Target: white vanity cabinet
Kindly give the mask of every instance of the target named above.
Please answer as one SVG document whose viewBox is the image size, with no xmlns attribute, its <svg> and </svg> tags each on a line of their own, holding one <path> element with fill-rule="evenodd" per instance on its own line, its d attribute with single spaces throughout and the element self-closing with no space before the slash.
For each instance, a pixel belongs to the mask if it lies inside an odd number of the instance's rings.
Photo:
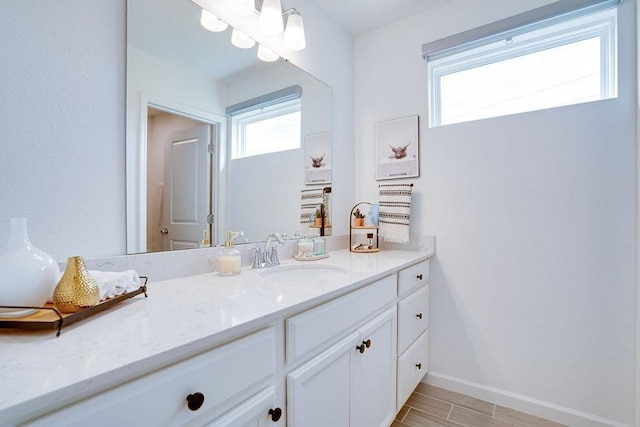
<svg viewBox="0 0 640 427">
<path fill-rule="evenodd" d="M 398 274 L 398 326 L 397 367 L 397 408 L 399 411 L 428 370 L 428 339 L 429 317 L 429 276 L 430 264 L 427 260 L 402 270 Z"/>
<path fill-rule="evenodd" d="M 274 304 L 270 309 L 232 326 L 194 334 L 185 340 L 182 329 L 175 339 L 182 344 L 138 355 L 134 353 L 120 365 L 100 370 L 82 365 L 91 372 L 82 379 L 79 373 L 66 394 L 64 387 L 0 411 L 0 426 L 128 426 L 287 427 L 388 427 L 427 371 L 429 320 L 429 261 L 427 256 L 403 252 L 354 255 L 347 251 L 335 254 L 331 261 L 353 271 L 350 281 L 320 290 L 315 283 L 274 286 L 271 290 L 252 270 L 231 282 L 220 282 L 219 295 L 209 276 L 198 276 L 164 284 L 139 308 L 147 319 L 163 315 L 167 305 L 184 307 L 180 318 L 192 316 L 205 329 L 210 319 L 222 319 L 231 324 L 244 316 L 252 304 Z M 118 351 L 126 354 L 127 348 L 114 338 L 100 349 L 103 355 Z M 280 298 L 287 292 L 294 296 L 305 295 L 295 305 L 280 307 Z M 201 307 L 201 295 L 220 298 L 220 304 L 208 304 L 191 314 L 188 307 Z M 150 328 L 148 342 L 158 342 L 168 331 Z M 71 338 L 56 348 L 58 361 L 73 342 Z M 368 275 L 359 270 L 363 257 L 373 272 Z M 176 295 L 173 286 L 184 286 L 190 291 Z M 73 372 L 76 367 L 68 364 L 65 372 Z M 99 328 L 89 331 L 100 334 Z"/>
<path fill-rule="evenodd" d="M 96 395 L 32 421 L 27 426 L 50 426 L 54 425 L 77 426 L 153 426 L 204 425 L 234 407 L 239 407 L 257 391 L 268 386 L 275 374 L 276 344 L 275 328 L 271 327 L 232 342 Z M 268 399 L 249 406 L 257 409 L 258 403 L 275 405 L 274 399 Z M 223 420 L 213 425 L 219 426 L 239 424 L 227 423 Z"/>
<path fill-rule="evenodd" d="M 283 411 L 281 407 L 277 406 L 277 396 L 275 387 L 271 386 L 239 405 L 228 413 L 213 422 L 205 425 L 208 427 L 264 427 L 273 426 L 282 419 Z M 284 421 L 280 423 L 284 426 Z"/>
<path fill-rule="evenodd" d="M 395 373 L 396 308 L 392 307 L 320 354 L 290 373 L 287 378 L 288 408 L 289 427 L 370 427 L 390 425 L 395 416 Z"/>
</svg>

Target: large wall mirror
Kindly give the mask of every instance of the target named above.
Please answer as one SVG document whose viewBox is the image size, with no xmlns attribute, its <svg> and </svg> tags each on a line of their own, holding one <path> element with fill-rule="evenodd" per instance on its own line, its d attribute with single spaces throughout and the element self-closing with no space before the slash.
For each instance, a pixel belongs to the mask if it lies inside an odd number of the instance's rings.
<svg viewBox="0 0 640 427">
<path fill-rule="evenodd" d="M 206 30 L 200 25 L 201 7 L 188 0 L 128 0 L 127 45 L 127 253 L 135 253 L 199 247 L 205 230 L 213 246 L 223 243 L 226 230 L 243 231 L 246 241 L 262 241 L 271 232 L 293 234 L 305 226 L 301 221 L 303 191 L 318 191 L 330 186 L 331 130 L 331 88 L 283 59 L 267 63 L 257 59 L 257 47 L 241 50 L 230 43 L 231 29 L 217 33 Z M 298 143 L 279 151 L 256 154 L 242 145 L 236 131 L 242 124 L 242 112 L 269 112 L 274 99 L 298 104 L 297 124 L 299 132 Z M 269 147 L 280 144 L 284 138 L 272 127 L 263 137 Z M 314 162 L 326 170 L 309 172 L 309 165 Z"/>
</svg>

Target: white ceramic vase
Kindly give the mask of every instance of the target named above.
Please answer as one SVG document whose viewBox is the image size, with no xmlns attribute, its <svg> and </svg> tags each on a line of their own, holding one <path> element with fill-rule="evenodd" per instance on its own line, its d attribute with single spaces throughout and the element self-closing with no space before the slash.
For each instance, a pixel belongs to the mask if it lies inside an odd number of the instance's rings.
<svg viewBox="0 0 640 427">
<path fill-rule="evenodd" d="M 50 299 L 60 276 L 60 270 L 55 260 L 45 252 L 33 246 L 29 240 L 27 229 L 27 223 L 26 218 L 12 218 L 10 225 L 9 238 L 6 245 L 0 254 L 0 306 L 16 306 L 41 307 Z M 36 310 L 0 309 L 0 317 L 9 317 L 24 316 Z"/>
</svg>

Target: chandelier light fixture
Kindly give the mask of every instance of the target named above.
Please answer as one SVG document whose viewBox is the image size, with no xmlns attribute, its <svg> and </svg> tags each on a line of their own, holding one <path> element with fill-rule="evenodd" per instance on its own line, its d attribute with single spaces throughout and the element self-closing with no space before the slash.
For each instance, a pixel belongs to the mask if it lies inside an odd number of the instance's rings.
<svg viewBox="0 0 640 427">
<path fill-rule="evenodd" d="M 295 9 L 291 9 L 291 12 L 288 17 L 283 42 L 284 47 L 290 50 L 297 51 L 303 50 L 306 46 L 306 41 L 305 37 L 303 20 L 301 15 Z"/>
<path fill-rule="evenodd" d="M 303 19 L 300 13 L 294 8 L 288 9 L 283 12 L 281 0 L 226 0 L 227 8 L 233 13 L 240 16 L 258 15 L 257 25 L 259 32 L 267 36 L 276 36 L 282 33 L 282 46 L 286 49 L 293 51 L 300 51 L 306 47 L 306 43 Z M 228 23 L 203 8 L 201 15 L 201 25 L 209 31 L 218 32 L 224 31 L 229 27 Z M 233 27 L 232 28 L 231 43 L 239 48 L 246 49 L 252 48 L 256 44 L 255 40 Z M 258 44 L 257 57 L 263 61 L 270 62 L 277 60 L 280 56 L 262 44 Z"/>
<path fill-rule="evenodd" d="M 259 24 L 260 30 L 269 35 L 275 35 L 283 32 L 284 29 L 282 11 L 280 0 L 264 0 L 260 11 Z"/>
</svg>

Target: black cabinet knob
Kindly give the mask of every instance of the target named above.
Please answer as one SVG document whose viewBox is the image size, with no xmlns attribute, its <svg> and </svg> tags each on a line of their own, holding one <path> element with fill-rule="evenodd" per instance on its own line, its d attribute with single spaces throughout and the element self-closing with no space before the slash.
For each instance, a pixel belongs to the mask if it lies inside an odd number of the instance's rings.
<svg viewBox="0 0 640 427">
<path fill-rule="evenodd" d="M 369 339 L 365 341 L 363 341 L 363 344 L 367 347 L 365 348 L 370 348 L 371 346 L 371 340 Z"/>
<path fill-rule="evenodd" d="M 419 363 L 415 365 L 420 371 L 422 366 L 422 365 L 423 364 Z"/>
<path fill-rule="evenodd" d="M 423 314 L 422 313 L 419 313 L 415 316 L 419 319 L 422 319 L 423 318 Z"/>
<path fill-rule="evenodd" d="M 423 276 L 424 275 L 421 274 L 417 275 L 417 278 L 420 280 L 424 279 L 423 278 Z"/>
<path fill-rule="evenodd" d="M 199 392 L 195 392 L 197 393 L 189 394 L 186 399 L 188 408 L 192 411 L 196 411 L 196 410 L 200 409 L 204 402 L 204 395 Z"/>
<path fill-rule="evenodd" d="M 356 346 L 356 348 L 360 353 L 364 353 L 366 349 L 366 347 L 363 341 L 363 344 L 358 346 Z"/>
<path fill-rule="evenodd" d="M 270 415 L 273 422 L 278 422 L 282 415 L 282 409 L 278 407 L 274 408 L 276 409 L 270 409 L 269 411 L 269 415 Z"/>
</svg>

